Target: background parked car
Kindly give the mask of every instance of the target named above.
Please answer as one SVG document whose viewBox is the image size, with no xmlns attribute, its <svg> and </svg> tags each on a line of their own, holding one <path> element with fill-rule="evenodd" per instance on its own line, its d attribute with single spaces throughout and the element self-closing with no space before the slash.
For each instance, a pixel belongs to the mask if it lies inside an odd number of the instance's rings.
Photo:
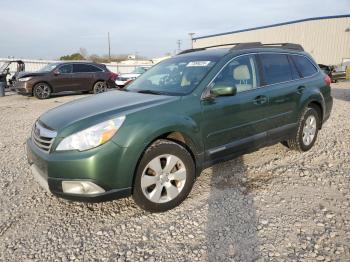
<svg viewBox="0 0 350 262">
<path fill-rule="evenodd" d="M 127 84 L 134 80 L 142 74 L 147 71 L 148 68 L 144 67 L 137 67 L 130 73 L 123 74 L 118 76 L 115 82 L 118 87 L 122 88 Z"/>
<path fill-rule="evenodd" d="M 318 64 L 318 65 L 322 71 L 332 79 L 332 72 L 334 71 L 334 67 L 332 66 L 320 64 Z"/>
<path fill-rule="evenodd" d="M 57 93 L 69 91 L 92 92 L 96 94 L 104 92 L 109 88 L 115 87 L 115 80 L 118 75 L 110 71 L 109 71 L 105 65 L 95 63 L 79 62 L 67 62 L 63 63 L 54 63 L 46 66 L 37 72 L 26 72 L 20 73 L 14 86 L 17 92 L 24 95 L 33 95 L 40 99 L 45 99 L 50 97 L 52 93 Z"/>
<path fill-rule="evenodd" d="M 331 79 L 334 84 L 340 80 L 345 80 L 346 76 L 345 78 L 346 74 L 345 71 L 337 71 L 335 66 L 331 66 L 327 65 L 319 64 L 319 66 L 324 73 L 328 75 Z"/>
</svg>

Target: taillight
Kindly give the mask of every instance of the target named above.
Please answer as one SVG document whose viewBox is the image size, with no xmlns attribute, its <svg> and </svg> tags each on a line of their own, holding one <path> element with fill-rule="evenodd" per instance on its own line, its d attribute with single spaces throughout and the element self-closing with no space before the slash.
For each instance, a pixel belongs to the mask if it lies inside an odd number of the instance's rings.
<svg viewBox="0 0 350 262">
<path fill-rule="evenodd" d="M 109 78 L 115 81 L 117 79 L 118 75 L 118 74 L 111 72 L 110 71 Z"/>
<path fill-rule="evenodd" d="M 332 85 L 331 84 L 331 78 L 327 75 L 325 75 L 324 80 L 325 84 L 328 86 Z"/>
</svg>

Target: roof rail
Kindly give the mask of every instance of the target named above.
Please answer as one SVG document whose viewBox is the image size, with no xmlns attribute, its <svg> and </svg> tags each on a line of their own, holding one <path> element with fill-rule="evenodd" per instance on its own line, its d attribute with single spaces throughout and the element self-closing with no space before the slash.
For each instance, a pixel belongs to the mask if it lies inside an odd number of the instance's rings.
<svg viewBox="0 0 350 262">
<path fill-rule="evenodd" d="M 199 51 L 206 50 L 207 47 L 203 47 L 205 48 L 199 48 L 189 49 L 182 51 L 176 55 L 185 54 L 187 53 Z"/>
<path fill-rule="evenodd" d="M 290 49 L 304 51 L 303 47 L 299 44 L 289 43 L 273 43 L 263 44 L 260 42 L 249 42 L 247 43 L 240 43 L 231 48 L 230 51 L 237 50 L 253 48 L 258 48 L 273 47 L 286 49 Z"/>
<path fill-rule="evenodd" d="M 260 42 L 248 42 L 244 43 L 232 43 L 216 45 L 199 48 L 190 49 L 182 51 L 177 55 L 193 52 L 205 50 L 209 48 L 213 48 L 227 46 L 234 46 L 229 50 L 232 51 L 254 48 L 263 48 L 272 47 L 295 50 L 304 51 L 303 47 L 299 44 L 291 43 L 273 43 L 263 44 Z"/>
</svg>

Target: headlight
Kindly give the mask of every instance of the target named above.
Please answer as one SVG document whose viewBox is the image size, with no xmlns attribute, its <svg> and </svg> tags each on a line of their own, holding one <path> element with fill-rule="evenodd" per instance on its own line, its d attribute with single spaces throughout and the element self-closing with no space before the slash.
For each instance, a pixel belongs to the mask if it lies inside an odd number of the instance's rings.
<svg viewBox="0 0 350 262">
<path fill-rule="evenodd" d="M 28 81 L 32 78 L 30 77 L 25 77 L 23 78 L 19 78 L 18 81 L 25 81 L 23 82 Z"/>
<path fill-rule="evenodd" d="M 72 150 L 77 150 L 82 151 L 94 148 L 105 143 L 112 138 L 114 134 L 118 131 L 125 119 L 125 116 L 120 116 L 120 117 L 106 121 L 71 135 L 63 139 L 60 143 L 56 149 L 57 151 Z"/>
</svg>

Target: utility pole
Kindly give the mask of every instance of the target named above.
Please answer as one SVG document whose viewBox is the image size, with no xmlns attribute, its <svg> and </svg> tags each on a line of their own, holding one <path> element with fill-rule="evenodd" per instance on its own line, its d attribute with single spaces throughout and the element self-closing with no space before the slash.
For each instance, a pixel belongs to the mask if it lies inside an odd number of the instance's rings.
<svg viewBox="0 0 350 262">
<path fill-rule="evenodd" d="M 196 33 L 188 33 L 188 34 L 190 38 L 191 43 L 190 41 L 190 44 L 192 50 L 193 48 L 193 35 Z"/>
<path fill-rule="evenodd" d="M 110 34 L 108 31 L 108 50 L 109 62 L 111 62 L 111 58 L 110 43 Z"/>
<path fill-rule="evenodd" d="M 181 40 L 177 40 L 178 52 L 178 53 L 181 52 Z"/>
</svg>

